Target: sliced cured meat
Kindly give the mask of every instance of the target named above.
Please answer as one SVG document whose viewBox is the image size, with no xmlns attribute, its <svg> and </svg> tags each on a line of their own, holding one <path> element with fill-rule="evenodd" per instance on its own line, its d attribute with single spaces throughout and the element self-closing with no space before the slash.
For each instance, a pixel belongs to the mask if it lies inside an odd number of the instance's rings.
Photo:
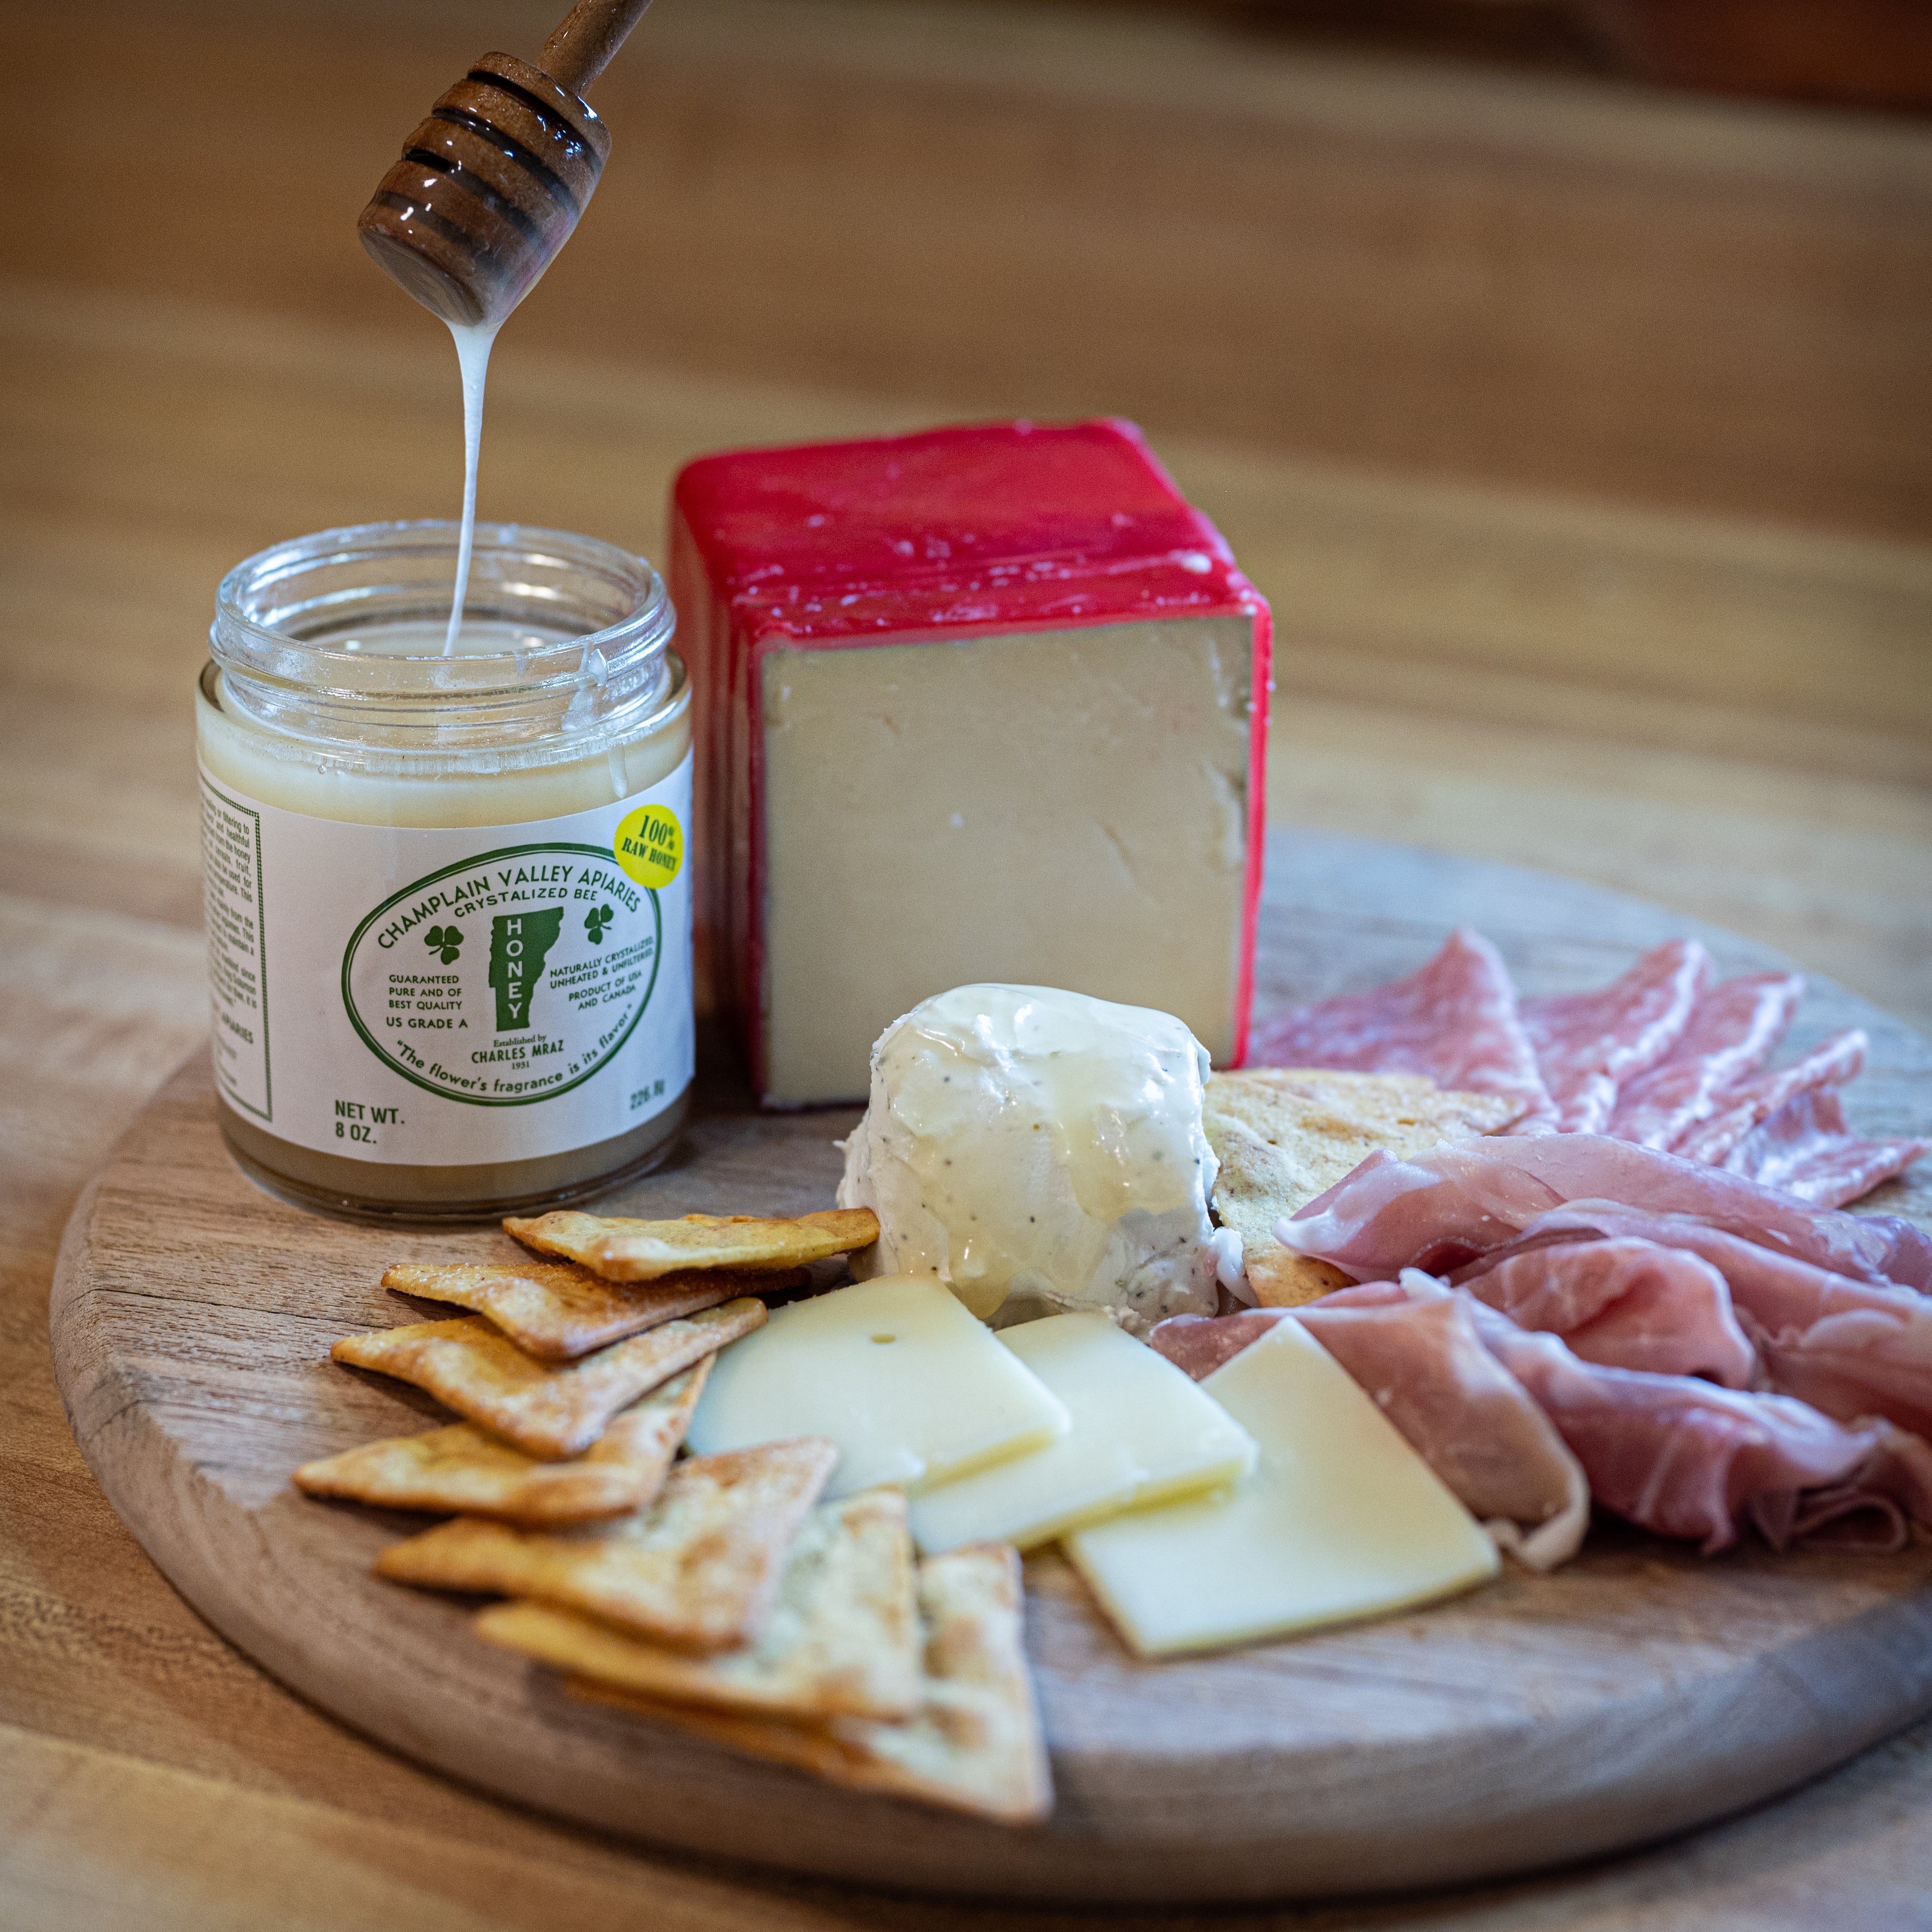
<svg viewBox="0 0 1932 1932">
<path fill-rule="evenodd" d="M 1253 1065 L 1425 1075 L 1446 1089 L 1496 1095 L 1519 1103 L 1525 1111 L 1516 1131 L 1534 1120 L 1547 1126 L 1554 1116 L 1528 1037 L 1518 1018 L 1514 985 L 1493 946 L 1481 935 L 1465 928 L 1455 932 L 1432 961 L 1405 980 L 1288 1010 L 1262 1027 L 1249 1059 Z"/>
<path fill-rule="evenodd" d="M 1462 1298 L 1351 1308 L 1312 1303 L 1293 1314 L 1372 1396 L 1406 1440 L 1505 1549 L 1532 1569 L 1548 1570 L 1575 1554 L 1588 1526 L 1589 1492 L 1582 1468 L 1541 1410 L 1480 1337 Z"/>
<path fill-rule="evenodd" d="M 1280 1320 L 1289 1318 L 1286 1309 L 1246 1310 L 1214 1317 L 1190 1314 L 1170 1317 L 1154 1325 L 1147 1336 L 1149 1344 L 1196 1382 L 1204 1379 Z"/>
<path fill-rule="evenodd" d="M 1731 1295 L 1722 1273 L 1696 1255 L 1642 1238 L 1627 1237 L 1568 1242 L 1522 1252 L 1480 1274 L 1468 1285 L 1477 1298 L 1527 1330 L 1556 1333 L 1582 1359 L 1604 1365 L 1664 1374 L 1703 1376 L 1733 1388 L 1751 1386 L 1759 1366 L 1756 1354 L 1732 1312 Z"/>
<path fill-rule="evenodd" d="M 1710 955 L 1696 940 L 1676 940 L 1654 949 L 1610 985 L 1595 991 L 1521 1000 L 1517 1010 L 1555 1109 L 1554 1126 L 1558 1132 L 1600 1132 L 1610 1120 L 1620 1085 L 1661 1061 L 1680 1037 L 1711 976 Z"/>
<path fill-rule="evenodd" d="M 1754 1072 L 1783 1038 L 1803 994 L 1804 978 L 1798 974 L 1762 973 L 1727 979 L 1700 997 L 1682 1034 L 1664 1059 L 1620 1088 L 1606 1131 L 1614 1136 L 1660 1149 L 1673 1149 L 1692 1127 L 1715 1111 L 1725 1090 Z"/>
<path fill-rule="evenodd" d="M 1467 1300 L 1482 1341 L 1539 1404 L 1583 1467 L 1595 1502 L 1656 1534 L 1698 1540 L 1708 1554 L 1735 1542 L 1740 1518 L 1788 1527 L 1802 1516 L 1807 1494 L 1823 1490 L 1888 1494 L 1918 1521 L 1932 1520 L 1932 1460 L 1902 1446 L 1898 1432 L 1883 1422 L 1849 1429 L 1792 1397 L 1724 1389 L 1701 1380 L 1607 1367 L 1582 1360 L 1553 1334 L 1528 1333 L 1486 1306 L 1411 1270 L 1401 1285 L 1413 1300 L 1460 1295 Z M 1330 1299 L 1346 1303 L 1359 1291 L 1343 1290 Z"/>
<path fill-rule="evenodd" d="M 1838 1092 L 1829 1088 L 1810 1090 L 1794 1096 L 1743 1138 L 1724 1160 L 1726 1170 L 1822 1207 L 1838 1207 L 1858 1198 L 1884 1180 L 1901 1173 L 1932 1149 L 1932 1143 L 1920 1138 L 1876 1142 L 1860 1138 L 1849 1130 Z"/>
<path fill-rule="evenodd" d="M 1932 1498 L 1932 1444 L 1888 1423 L 1880 1423 L 1878 1446 L 1853 1478 L 1842 1485 L 1804 1493 L 1786 1505 L 1782 1498 L 1766 1496 L 1754 1499 L 1752 1513 L 1762 1532 L 1776 1549 L 1837 1529 L 1852 1516 L 1877 1515 L 1882 1519 L 1878 1534 L 1856 1538 L 1859 1547 L 1878 1553 L 1897 1553 L 1910 1541 L 1910 1520 L 1925 1520 L 1928 1498 Z"/>
<path fill-rule="evenodd" d="M 1259 1311 L 1223 1318 L 1178 1317 L 1156 1325 L 1149 1340 L 1197 1380 L 1211 1372 L 1279 1319 L 1299 1319 L 1376 1402 L 1398 1431 L 1504 1549 L 1532 1569 L 1547 1570 L 1574 1554 L 1588 1527 L 1589 1496 L 1582 1469 L 1541 1411 L 1480 1340 L 1464 1304 L 1456 1298 L 1413 1302 L 1397 1292 L 1384 1305 L 1332 1306 L 1318 1302 L 1293 1311 Z"/>
<path fill-rule="evenodd" d="M 1932 1239 L 1896 1216 L 1857 1216 L 1814 1207 L 1727 1172 L 1604 1136 L 1552 1135 L 1530 1138 L 1495 1136 L 1444 1145 L 1406 1161 L 1375 1156 L 1274 1231 L 1286 1246 L 1326 1262 L 1360 1280 L 1391 1279 L 1404 1267 L 1438 1272 L 1460 1267 L 1516 1237 L 1540 1216 L 1574 1202 L 1607 1202 L 1657 1214 L 1695 1215 L 1708 1225 L 1859 1280 L 1885 1280 L 1932 1291 Z"/>
<path fill-rule="evenodd" d="M 1864 1066 L 1869 1039 L 1862 1029 L 1840 1032 L 1792 1065 L 1737 1083 L 1720 1096 L 1717 1112 L 1682 1137 L 1672 1150 L 1688 1158 L 1720 1164 L 1754 1129 L 1800 1094 L 1840 1086 L 1856 1077 Z"/>
<path fill-rule="evenodd" d="M 1803 1260 L 1757 1245 L 1691 1217 L 1634 1214 L 1604 1204 L 1581 1203 L 1532 1224 L 1519 1244 L 1524 1252 L 1513 1259 L 1498 1250 L 1456 1277 L 1492 1306 L 1496 1298 L 1484 1285 L 1520 1264 L 1586 1249 L 1607 1236 L 1667 1244 L 1685 1256 L 1707 1262 L 1724 1277 L 1738 1321 L 1754 1344 L 1770 1388 L 1798 1397 L 1840 1420 L 1880 1416 L 1922 1435 L 1932 1432 L 1932 1298 L 1910 1288 L 1855 1280 Z M 1534 1246 L 1561 1240 L 1578 1244 Z"/>
</svg>

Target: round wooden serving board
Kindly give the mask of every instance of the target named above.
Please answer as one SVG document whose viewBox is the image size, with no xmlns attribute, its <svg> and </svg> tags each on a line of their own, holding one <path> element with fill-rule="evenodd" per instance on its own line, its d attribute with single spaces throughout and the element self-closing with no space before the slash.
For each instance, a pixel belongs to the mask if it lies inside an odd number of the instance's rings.
<svg viewBox="0 0 1932 1932">
<path fill-rule="evenodd" d="M 1146 1664 L 1127 1654 L 1057 1555 L 1028 1563 L 1028 1637 L 1053 1756 L 1058 1808 L 1048 1826 L 1018 1831 L 831 1787 L 565 1698 L 553 1676 L 472 1638 L 467 1604 L 375 1580 L 376 1552 L 422 1520 L 302 1499 L 287 1481 L 300 1462 L 447 1419 L 427 1396 L 326 1359 L 333 1339 L 417 1316 L 377 1283 L 392 1262 L 509 1254 L 500 1232 L 403 1234 L 333 1222 L 268 1197 L 236 1170 L 216 1132 L 206 1066 L 198 1056 L 148 1106 L 76 1210 L 62 1253 L 52 1306 L 58 1375 L 76 1437 L 107 1495 L 166 1575 L 212 1624 L 294 1688 L 361 1730 L 469 1783 L 584 1824 L 701 1852 L 890 1886 L 1084 1900 L 1231 1899 L 1380 1890 L 1471 1880 L 1628 1846 L 1760 1800 L 1852 1754 L 1932 1707 L 1932 1545 L 1889 1559 L 1816 1550 L 1778 1557 L 1752 1544 L 1717 1558 L 1600 1524 L 1579 1560 L 1547 1579 L 1520 1572 L 1444 1607 L 1209 1658 Z M 1330 838 L 1276 837 L 1263 928 L 1262 1006 L 1384 980 L 1418 964 L 1459 921 L 1487 932 L 1531 992 L 1599 984 L 1661 938 L 1696 929 L 1730 972 L 1773 964 L 1762 950 L 1622 897 L 1551 878 Z M 609 1200 L 617 1213 L 790 1211 L 830 1204 L 850 1112 L 759 1118 L 713 1072 L 680 1161 Z M 1814 985 L 1796 1044 L 1849 1023 L 1870 1030 L 1873 1066 L 1852 1092 L 1852 1114 L 1869 1131 L 1903 1128 L 1932 1114 L 1932 1051 L 1897 1022 L 1830 985 Z M 1924 1180 L 1892 1185 L 1868 1203 L 1932 1220 Z"/>
</svg>

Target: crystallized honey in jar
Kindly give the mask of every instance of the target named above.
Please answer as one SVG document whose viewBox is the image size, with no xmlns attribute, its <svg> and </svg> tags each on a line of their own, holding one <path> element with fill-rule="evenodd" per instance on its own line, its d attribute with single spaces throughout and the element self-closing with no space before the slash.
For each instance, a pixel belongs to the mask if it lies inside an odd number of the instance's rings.
<svg viewBox="0 0 1932 1932">
<path fill-rule="evenodd" d="M 330 530 L 274 548 L 239 565 L 222 584 L 197 705 L 214 1060 L 223 1131 L 243 1166 L 274 1190 L 338 1212 L 418 1220 L 470 1219 L 578 1197 L 663 1158 L 681 1121 L 692 1073 L 690 695 L 664 586 L 648 563 L 590 538 L 514 526 L 479 526 L 462 629 L 445 647 L 458 526 L 425 521 Z"/>
</svg>

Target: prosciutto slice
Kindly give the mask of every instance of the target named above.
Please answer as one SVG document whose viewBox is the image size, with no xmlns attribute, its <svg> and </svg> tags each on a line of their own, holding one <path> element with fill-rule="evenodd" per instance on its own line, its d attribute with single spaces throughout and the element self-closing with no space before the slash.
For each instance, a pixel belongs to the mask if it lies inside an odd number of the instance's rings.
<svg viewBox="0 0 1932 1932">
<path fill-rule="evenodd" d="M 1683 1214 L 1854 1279 L 1932 1289 L 1932 1239 L 1896 1216 L 1860 1216 L 1811 1206 L 1726 1172 L 1610 1137 L 1577 1134 L 1521 1138 L 1494 1136 L 1445 1144 L 1405 1162 L 1379 1152 L 1274 1229 L 1285 1245 L 1334 1265 L 1359 1280 L 1393 1278 L 1404 1267 L 1438 1272 L 1460 1266 L 1518 1235 L 1539 1216 L 1574 1201 L 1592 1200 L 1664 1214 Z"/>
<path fill-rule="evenodd" d="M 1467 1302 L 1483 1342 L 1543 1409 L 1583 1468 L 1594 1501 L 1642 1527 L 1667 1536 L 1698 1540 L 1708 1554 L 1734 1543 L 1741 1519 L 1754 1521 L 1774 1541 L 1795 1533 L 1813 1492 L 1832 1491 L 1832 1514 L 1890 1498 L 1919 1522 L 1932 1522 L 1932 1454 L 1924 1443 L 1880 1421 L 1849 1429 L 1792 1397 L 1724 1389 L 1693 1378 L 1651 1374 L 1583 1362 L 1552 1334 L 1527 1333 L 1498 1312 L 1412 1270 L 1395 1292 L 1412 1301 L 1456 1294 Z M 1340 1292 L 1310 1307 L 1364 1301 L 1386 1306 L 1389 1283 Z"/>
<path fill-rule="evenodd" d="M 1298 1319 L 1374 1400 L 1403 1437 L 1504 1550 L 1532 1570 L 1548 1570 L 1575 1553 L 1588 1527 L 1589 1496 L 1583 1471 L 1539 1408 L 1484 1345 L 1462 1302 L 1448 1297 L 1428 1303 L 1400 1299 L 1384 1306 L 1331 1307 L 1319 1302 L 1296 1310 L 1258 1310 L 1219 1318 L 1182 1316 L 1157 1324 L 1149 1337 L 1154 1346 L 1198 1380 L 1205 1377 L 1280 1319 Z"/>
<path fill-rule="evenodd" d="M 1262 1027 L 1250 1057 L 1250 1064 L 1425 1075 L 1446 1090 L 1496 1094 L 1510 1099 L 1526 1110 L 1517 1130 L 1534 1120 L 1547 1127 L 1555 1116 L 1530 1041 L 1518 1018 L 1514 985 L 1495 948 L 1479 934 L 1465 928 L 1456 931 L 1431 962 L 1406 978 L 1382 986 L 1288 1009 Z"/>
<path fill-rule="evenodd" d="M 1708 951 L 1695 940 L 1676 940 L 1654 949 L 1610 985 L 1596 991 L 1522 1000 L 1518 1012 L 1555 1110 L 1553 1124 L 1557 1132 L 1601 1132 L 1611 1118 L 1619 1085 L 1662 1060 L 1681 1036 L 1712 975 Z"/>
<path fill-rule="evenodd" d="M 1838 1093 L 1828 1088 L 1798 1093 L 1739 1142 L 1724 1160 L 1726 1170 L 1822 1207 L 1837 1207 L 1857 1198 L 1883 1180 L 1903 1172 L 1932 1148 L 1932 1143 L 1920 1138 L 1876 1142 L 1860 1138 L 1849 1130 Z"/>
<path fill-rule="evenodd" d="M 1838 1034 L 1793 1065 L 1737 1084 L 1720 1096 L 1718 1112 L 1684 1136 L 1672 1150 L 1688 1158 L 1719 1164 L 1760 1124 L 1801 1094 L 1839 1086 L 1854 1078 L 1863 1068 L 1869 1042 L 1863 1030 L 1852 1029 Z"/>
<path fill-rule="evenodd" d="M 1698 999 L 1681 1036 L 1663 1060 L 1620 1089 L 1606 1131 L 1614 1136 L 1658 1149 L 1673 1149 L 1694 1126 L 1716 1111 L 1722 1095 L 1760 1066 L 1786 1031 L 1804 992 L 1803 976 L 1763 972 L 1722 981 Z"/>
<path fill-rule="evenodd" d="M 1688 1260 L 1701 1260 L 1722 1275 L 1741 1327 L 1754 1342 L 1767 1385 L 1846 1421 L 1880 1416 L 1922 1436 L 1932 1432 L 1932 1298 L 1904 1288 L 1855 1280 L 1794 1256 L 1762 1246 L 1691 1217 L 1636 1214 L 1605 1203 L 1580 1203 L 1532 1223 L 1510 1252 L 1496 1250 L 1455 1276 L 1491 1306 L 1498 1298 L 1486 1285 L 1518 1267 L 1603 1245 L 1604 1238 L 1666 1244 Z"/>
<path fill-rule="evenodd" d="M 1705 1376 L 1730 1388 L 1749 1387 L 1760 1368 L 1756 1354 L 1732 1312 L 1731 1295 L 1723 1274 L 1699 1256 L 1639 1237 L 1575 1240 L 1530 1249 L 1481 1271 L 1468 1285 L 1478 1298 L 1527 1330 L 1556 1333 L 1580 1358 L 1603 1365 L 1664 1374 Z"/>
<path fill-rule="evenodd" d="M 1291 1310 L 1270 1308 L 1244 1310 L 1218 1316 L 1186 1315 L 1167 1318 L 1154 1326 L 1146 1337 L 1150 1345 L 1195 1381 L 1204 1380 L 1280 1321 L 1289 1318 Z"/>
</svg>

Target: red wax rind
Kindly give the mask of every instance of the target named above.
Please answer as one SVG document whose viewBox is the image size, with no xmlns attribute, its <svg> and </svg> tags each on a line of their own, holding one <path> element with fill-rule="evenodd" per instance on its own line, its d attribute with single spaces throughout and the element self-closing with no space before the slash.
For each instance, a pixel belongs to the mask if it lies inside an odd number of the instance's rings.
<svg viewBox="0 0 1932 1932">
<path fill-rule="evenodd" d="M 1246 1054 L 1262 856 L 1271 625 L 1270 610 L 1208 519 L 1186 501 L 1131 422 L 1104 419 L 1063 425 L 1012 422 L 950 427 L 906 436 L 730 452 L 695 460 L 674 485 L 671 587 L 694 686 L 704 935 L 714 983 L 724 978 L 717 950 L 728 949 L 738 1010 L 748 1022 L 755 1079 L 763 1090 L 763 1047 L 755 1023 L 763 967 L 763 735 L 753 728 L 762 655 L 770 648 L 838 649 L 1181 617 L 1246 616 L 1252 625 L 1246 867 L 1234 1064 Z"/>
</svg>

